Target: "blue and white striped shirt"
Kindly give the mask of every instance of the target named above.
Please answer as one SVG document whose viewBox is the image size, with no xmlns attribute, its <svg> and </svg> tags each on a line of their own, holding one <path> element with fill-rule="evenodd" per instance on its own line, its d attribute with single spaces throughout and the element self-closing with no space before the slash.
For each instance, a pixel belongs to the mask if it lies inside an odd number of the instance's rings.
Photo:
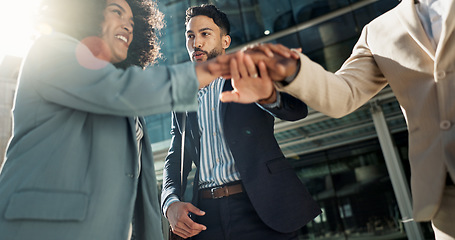
<svg viewBox="0 0 455 240">
<path fill-rule="evenodd" d="M 201 140 L 200 168 L 199 177 L 199 189 L 223 185 L 232 182 L 240 180 L 240 176 L 235 166 L 235 162 L 230 150 L 225 140 L 222 125 L 220 114 L 220 104 L 219 97 L 222 91 L 225 81 L 223 78 L 218 78 L 207 86 L 198 92 L 198 99 L 199 103 L 198 114 L 198 121 Z"/>
</svg>

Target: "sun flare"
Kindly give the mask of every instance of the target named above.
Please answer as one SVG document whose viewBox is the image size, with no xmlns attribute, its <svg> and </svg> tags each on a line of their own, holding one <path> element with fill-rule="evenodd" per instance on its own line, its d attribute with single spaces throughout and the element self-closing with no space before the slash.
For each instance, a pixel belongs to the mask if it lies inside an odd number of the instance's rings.
<svg viewBox="0 0 455 240">
<path fill-rule="evenodd" d="M 39 8 L 40 0 L 24 0 L 20 1 L 3 1 L 0 4 L 0 20 L 3 24 L 2 35 L 0 39 L 0 63 L 5 55 L 9 55 L 23 57 L 32 42 L 35 31 L 36 14 Z"/>
</svg>

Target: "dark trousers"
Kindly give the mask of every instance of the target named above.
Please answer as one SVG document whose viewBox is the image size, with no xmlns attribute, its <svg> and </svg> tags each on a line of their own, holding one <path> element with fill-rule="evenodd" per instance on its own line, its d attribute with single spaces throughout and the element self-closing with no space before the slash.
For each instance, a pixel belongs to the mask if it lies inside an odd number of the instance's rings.
<svg viewBox="0 0 455 240">
<path fill-rule="evenodd" d="M 203 231 L 199 234 L 193 237 L 194 240 L 262 240 L 297 240 L 297 232 L 287 233 L 281 233 L 272 229 L 263 223 L 254 209 L 247 195 L 245 192 L 218 199 L 203 199 L 199 198 L 198 207 L 199 208 L 207 213 L 203 216 L 196 216 L 196 222 L 207 226 L 207 230 Z"/>
</svg>

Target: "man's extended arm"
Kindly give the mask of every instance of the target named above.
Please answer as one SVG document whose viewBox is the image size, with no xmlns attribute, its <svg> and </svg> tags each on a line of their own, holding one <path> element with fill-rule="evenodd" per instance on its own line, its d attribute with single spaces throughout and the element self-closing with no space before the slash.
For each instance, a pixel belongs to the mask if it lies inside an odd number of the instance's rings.
<svg viewBox="0 0 455 240">
<path fill-rule="evenodd" d="M 336 117 L 341 117 L 353 111 L 362 105 L 383 88 L 387 85 L 386 81 L 366 43 L 366 31 L 364 31 L 351 56 L 335 74 L 327 71 L 304 55 L 299 52 L 299 60 L 291 58 L 284 58 L 276 55 L 272 58 L 258 52 L 253 52 L 251 55 L 255 63 L 260 66 L 261 62 L 265 63 L 270 76 L 278 90 L 286 92 L 305 102 L 310 107 L 329 116 Z M 231 101 L 247 103 L 244 93 L 247 91 L 260 91 L 261 88 L 257 85 L 253 85 L 246 82 L 237 85 L 234 90 L 230 92 L 224 92 L 221 97 L 222 101 L 227 102 Z M 293 75 L 297 69 L 298 71 L 294 80 L 287 84 L 280 83 L 286 78 Z M 252 102 L 257 101 L 257 99 L 248 99 Z M 299 69 L 297 64 L 301 64 Z"/>
</svg>

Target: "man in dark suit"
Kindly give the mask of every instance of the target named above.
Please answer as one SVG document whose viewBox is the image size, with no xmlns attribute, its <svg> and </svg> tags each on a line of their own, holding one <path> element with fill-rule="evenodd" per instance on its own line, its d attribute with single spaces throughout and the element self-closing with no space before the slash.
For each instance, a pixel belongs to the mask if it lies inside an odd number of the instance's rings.
<svg viewBox="0 0 455 240">
<path fill-rule="evenodd" d="M 307 114 L 307 106 L 302 102 L 286 94 L 277 92 L 272 84 L 264 89 L 259 101 L 253 104 L 221 103 L 219 97 L 220 92 L 232 89 L 230 80 L 219 78 L 206 87 L 200 90 L 198 96 L 199 105 L 198 112 L 173 113 L 172 132 L 173 138 L 165 164 L 162 197 L 162 207 L 164 215 L 168 218 L 173 232 L 185 238 L 202 239 L 297 239 L 297 230 L 317 216 L 320 210 L 283 155 L 274 136 L 274 117 L 292 121 L 304 118 Z M 230 26 L 226 15 L 211 4 L 187 9 L 186 23 L 187 49 L 193 62 L 203 61 L 224 54 L 231 41 L 229 34 Z M 259 67 L 260 78 L 252 61 L 239 62 L 237 70 L 233 75 L 240 75 L 244 78 L 254 78 L 259 81 L 269 79 L 264 65 Z M 185 186 L 193 162 L 197 169 L 194 182 L 192 203 L 182 201 L 181 175 Z M 182 147 L 184 143 L 183 166 L 183 174 L 181 174 Z"/>
</svg>

